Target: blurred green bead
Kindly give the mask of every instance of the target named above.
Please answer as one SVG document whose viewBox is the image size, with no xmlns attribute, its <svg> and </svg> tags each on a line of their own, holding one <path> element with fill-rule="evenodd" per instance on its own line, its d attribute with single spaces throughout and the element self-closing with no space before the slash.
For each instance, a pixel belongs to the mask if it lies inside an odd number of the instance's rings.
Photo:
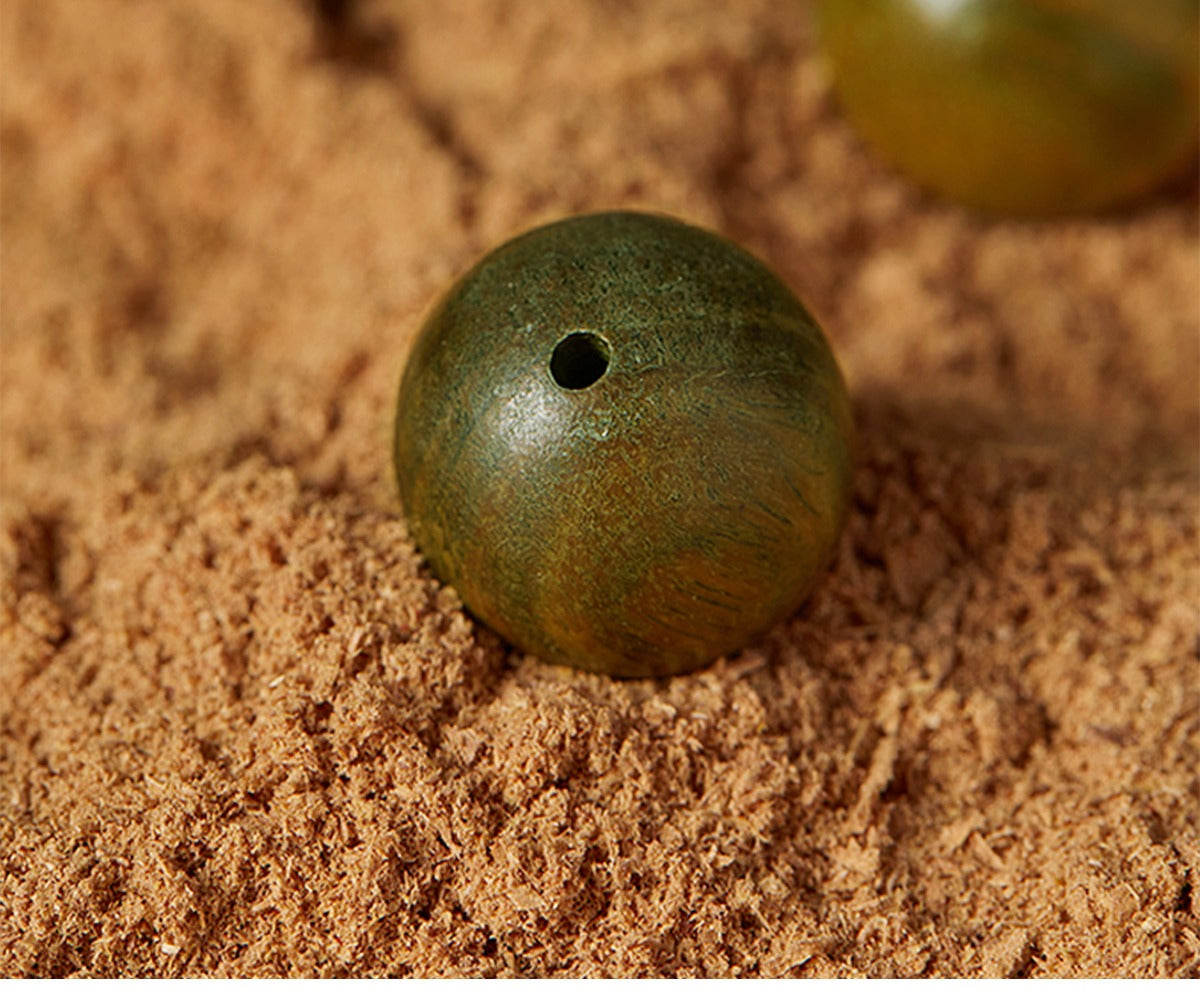
<svg viewBox="0 0 1200 991">
<path fill-rule="evenodd" d="M 840 101 L 855 126 L 886 158 L 928 189 L 982 211 L 1031 216 L 1086 212 L 1127 203 L 1150 192 L 1196 163 L 1200 82 L 1200 2 L 1196 0 L 817 0 L 820 37 Z"/>
<path fill-rule="evenodd" d="M 846 515 L 851 469 L 851 415 L 841 373 L 819 327 L 796 297 L 754 257 L 715 235 L 661 216 L 609 212 L 570 219 L 526 233 L 490 253 L 448 290 L 426 321 L 413 347 L 399 390 L 394 466 L 413 537 L 438 575 L 457 589 L 467 608 L 513 643 L 543 659 L 620 676 L 649 676 L 685 672 L 739 648 L 796 609 L 829 561 Z"/>
</svg>

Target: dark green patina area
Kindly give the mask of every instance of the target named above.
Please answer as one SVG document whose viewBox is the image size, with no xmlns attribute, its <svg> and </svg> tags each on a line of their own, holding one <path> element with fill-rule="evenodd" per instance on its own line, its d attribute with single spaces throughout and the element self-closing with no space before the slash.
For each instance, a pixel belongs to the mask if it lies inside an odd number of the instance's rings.
<svg viewBox="0 0 1200 991">
<path fill-rule="evenodd" d="M 468 609 L 518 646 L 551 661 L 626 677 L 684 672 L 738 648 L 797 608 L 828 561 L 844 520 L 851 469 L 851 418 L 843 380 L 822 331 L 792 293 L 754 257 L 715 235 L 667 218 L 619 211 L 570 219 L 524 234 L 489 254 L 453 286 L 426 320 L 401 382 L 395 434 L 395 462 L 401 496 L 414 538 L 439 576 L 456 587 Z"/>
<path fill-rule="evenodd" d="M 823 46 L 842 105 L 860 132 L 886 157 L 927 188 L 981 210 L 1035 216 L 1089 211 L 1126 203 L 1195 165 L 1200 101 L 1200 4 L 1195 0 L 819 0 L 818 17 Z"/>
</svg>

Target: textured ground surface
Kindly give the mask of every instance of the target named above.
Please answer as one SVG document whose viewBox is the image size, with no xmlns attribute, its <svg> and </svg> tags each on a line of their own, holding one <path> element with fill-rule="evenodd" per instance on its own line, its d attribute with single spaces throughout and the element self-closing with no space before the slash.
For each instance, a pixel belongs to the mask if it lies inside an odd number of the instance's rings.
<svg viewBox="0 0 1200 991">
<path fill-rule="evenodd" d="M 307 6 L 275 0 L 8 0 L 0 9 L 3 177 L 0 616 L 0 969 L 5 975 L 1196 975 L 1200 948 L 1197 657 L 1200 278 L 1195 191 L 1182 190 L 1115 218 L 1048 225 L 981 222 L 919 196 L 866 154 L 836 113 L 802 15 L 775 3 L 370 2 L 350 21 L 318 30 Z M 804 611 L 748 652 L 669 683 L 617 683 L 515 657 L 425 572 L 396 507 L 388 463 L 393 388 L 421 313 L 449 277 L 510 233 L 570 212 L 615 206 L 653 207 L 721 230 L 762 255 L 822 316 L 852 385 L 863 446 L 852 520 L 833 572 Z"/>
</svg>

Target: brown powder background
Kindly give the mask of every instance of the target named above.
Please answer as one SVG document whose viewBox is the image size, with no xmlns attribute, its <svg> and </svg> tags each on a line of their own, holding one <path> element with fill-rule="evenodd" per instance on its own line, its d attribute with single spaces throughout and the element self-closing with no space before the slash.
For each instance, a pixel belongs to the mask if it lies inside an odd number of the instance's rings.
<svg viewBox="0 0 1200 991">
<path fill-rule="evenodd" d="M 1200 819 L 1197 790 L 1200 599 L 1200 253 L 1195 189 L 1175 190 L 1120 216 L 1048 224 L 983 221 L 921 196 L 870 156 L 839 116 L 813 48 L 807 8 L 768 0 L 546 3 L 541 0 L 411 0 L 311 7 L 281 0 L 9 0 L 0 7 L 3 176 L 2 542 L 0 777 L 0 972 L 7 975 L 615 975 L 1192 975 L 1200 974 Z M 624 683 L 539 664 L 479 628 L 421 564 L 396 503 L 389 461 L 393 391 L 421 314 L 451 277 L 507 235 L 568 213 L 619 206 L 658 209 L 725 232 L 765 258 L 821 315 L 851 383 L 863 445 L 852 519 L 834 570 L 802 612 L 750 649 L 691 677 Z"/>
</svg>

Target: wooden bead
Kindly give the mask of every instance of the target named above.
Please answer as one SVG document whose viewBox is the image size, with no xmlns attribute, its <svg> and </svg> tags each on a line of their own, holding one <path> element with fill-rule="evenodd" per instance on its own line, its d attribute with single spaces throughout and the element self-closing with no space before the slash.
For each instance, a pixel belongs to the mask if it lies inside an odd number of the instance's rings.
<svg viewBox="0 0 1200 991">
<path fill-rule="evenodd" d="M 1200 4 L 1195 0 L 820 0 L 817 10 L 822 45 L 841 104 L 862 135 L 885 157 L 926 188 L 979 210 L 1034 216 L 1092 211 L 1126 203 L 1149 192 L 1195 164 L 1200 113 Z"/>
<path fill-rule="evenodd" d="M 851 415 L 843 380 L 825 337 L 804 307 L 758 260 L 715 235 L 664 217 L 617 212 L 568 219 L 525 234 L 490 253 L 452 287 L 428 317 L 413 347 L 400 387 L 395 435 L 395 463 L 400 493 L 413 536 L 438 576 L 455 586 L 468 609 L 510 641 L 546 660 L 626 677 L 684 672 L 741 647 L 797 608 L 829 560 L 846 512 L 851 466 Z"/>
</svg>

